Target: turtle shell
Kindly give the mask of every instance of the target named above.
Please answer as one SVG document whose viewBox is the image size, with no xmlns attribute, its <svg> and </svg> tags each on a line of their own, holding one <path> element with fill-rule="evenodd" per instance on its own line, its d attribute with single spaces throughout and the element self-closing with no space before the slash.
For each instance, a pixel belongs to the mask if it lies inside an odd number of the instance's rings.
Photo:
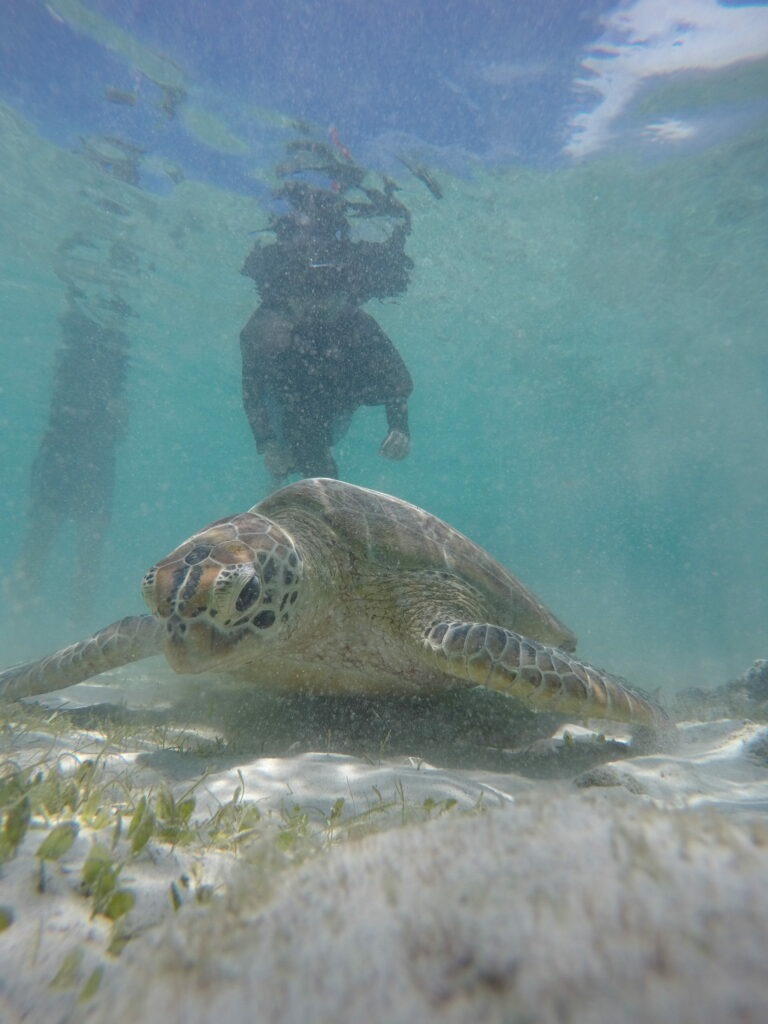
<svg viewBox="0 0 768 1024">
<path fill-rule="evenodd" d="M 304 537 L 314 521 L 326 536 L 330 533 L 336 545 L 346 546 L 355 558 L 376 565 L 389 572 L 442 572 L 462 580 L 484 597 L 496 624 L 568 651 L 576 650 L 576 637 L 525 585 L 487 552 L 448 524 L 415 505 L 386 494 L 333 479 L 316 478 L 302 480 L 278 490 L 250 510 L 278 522 L 289 530 L 297 527 Z"/>
</svg>

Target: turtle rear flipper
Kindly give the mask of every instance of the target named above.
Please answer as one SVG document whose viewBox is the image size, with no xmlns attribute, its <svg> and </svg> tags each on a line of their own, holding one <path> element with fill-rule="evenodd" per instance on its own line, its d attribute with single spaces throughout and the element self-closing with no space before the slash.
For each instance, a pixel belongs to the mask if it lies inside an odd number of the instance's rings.
<svg viewBox="0 0 768 1024">
<path fill-rule="evenodd" d="M 580 718 L 598 718 L 627 723 L 639 727 L 645 736 L 648 730 L 666 746 L 675 729 L 663 709 L 648 696 L 630 688 L 620 679 L 582 662 L 558 648 L 545 646 L 500 626 L 480 623 L 443 621 L 431 625 L 424 633 L 423 645 L 446 673 L 515 696 L 532 709 L 578 714 Z"/>
<path fill-rule="evenodd" d="M 108 626 L 91 636 L 68 646 L 48 656 L 0 672 L 0 698 L 15 699 L 54 691 L 74 685 L 113 668 L 162 653 L 163 634 L 161 625 L 152 615 L 126 617 Z"/>
</svg>

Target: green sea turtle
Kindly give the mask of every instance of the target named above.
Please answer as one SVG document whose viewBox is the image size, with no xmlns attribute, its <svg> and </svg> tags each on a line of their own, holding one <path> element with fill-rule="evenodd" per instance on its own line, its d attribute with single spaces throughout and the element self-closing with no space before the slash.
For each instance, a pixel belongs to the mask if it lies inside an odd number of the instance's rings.
<svg viewBox="0 0 768 1024">
<path fill-rule="evenodd" d="M 628 688 L 623 682 L 572 657 L 576 638 L 528 589 L 490 555 L 441 520 L 398 498 L 332 479 L 306 479 L 280 489 L 247 512 L 221 519 L 195 534 L 145 573 L 142 592 L 152 614 L 127 617 L 51 656 L 0 672 L 0 695 L 18 697 L 62 689 L 112 668 L 163 652 L 176 673 L 218 671 L 246 681 L 287 690 L 347 694 L 428 693 L 462 684 L 481 685 L 515 696 L 531 708 L 629 722 L 658 729 L 666 728 L 666 714 L 646 695 Z"/>
</svg>

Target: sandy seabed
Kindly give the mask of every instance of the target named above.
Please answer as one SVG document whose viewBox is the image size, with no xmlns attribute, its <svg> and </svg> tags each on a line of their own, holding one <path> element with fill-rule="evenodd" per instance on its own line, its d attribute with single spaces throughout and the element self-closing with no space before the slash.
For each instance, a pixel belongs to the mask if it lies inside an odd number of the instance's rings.
<svg viewBox="0 0 768 1024">
<path fill-rule="evenodd" d="M 251 758 L 170 744 L 167 731 L 144 732 L 134 745 L 83 727 L 6 726 L 4 777 L 80 779 L 80 802 L 46 813 L 33 796 L 29 826 L 0 873 L 0 904 L 8 926 L 0 934 L 0 1018 L 5 1022 L 233 1022 L 457 1022 L 627 1024 L 741 1024 L 768 1021 L 768 729 L 746 720 L 683 722 L 675 752 L 632 756 L 593 766 L 569 778 L 530 778 L 518 773 L 443 767 L 401 755 L 373 757 L 309 751 Z M 110 919 L 84 880 L 84 867 L 97 842 L 114 860 L 115 890 L 131 892 L 132 907 Z M 77 834 L 67 850 L 40 865 L 40 844 L 59 823 L 77 821 Z M 155 813 L 142 841 L 129 829 L 142 795 Z M 589 741 L 588 730 L 571 727 L 566 742 Z M 194 810 L 178 812 L 193 794 Z"/>
</svg>

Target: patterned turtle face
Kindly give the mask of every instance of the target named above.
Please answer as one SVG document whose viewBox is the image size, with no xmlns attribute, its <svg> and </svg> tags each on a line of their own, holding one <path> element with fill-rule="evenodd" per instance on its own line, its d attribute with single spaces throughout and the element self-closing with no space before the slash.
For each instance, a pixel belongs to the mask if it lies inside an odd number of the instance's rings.
<svg viewBox="0 0 768 1024">
<path fill-rule="evenodd" d="M 303 562 L 289 535 L 269 520 L 251 512 L 215 522 L 192 537 L 147 572 L 143 582 L 144 598 L 152 613 L 166 625 L 165 655 L 176 672 L 192 673 L 236 665 L 253 657 L 253 642 L 265 641 L 282 634 L 291 626 L 301 588 Z"/>
</svg>

